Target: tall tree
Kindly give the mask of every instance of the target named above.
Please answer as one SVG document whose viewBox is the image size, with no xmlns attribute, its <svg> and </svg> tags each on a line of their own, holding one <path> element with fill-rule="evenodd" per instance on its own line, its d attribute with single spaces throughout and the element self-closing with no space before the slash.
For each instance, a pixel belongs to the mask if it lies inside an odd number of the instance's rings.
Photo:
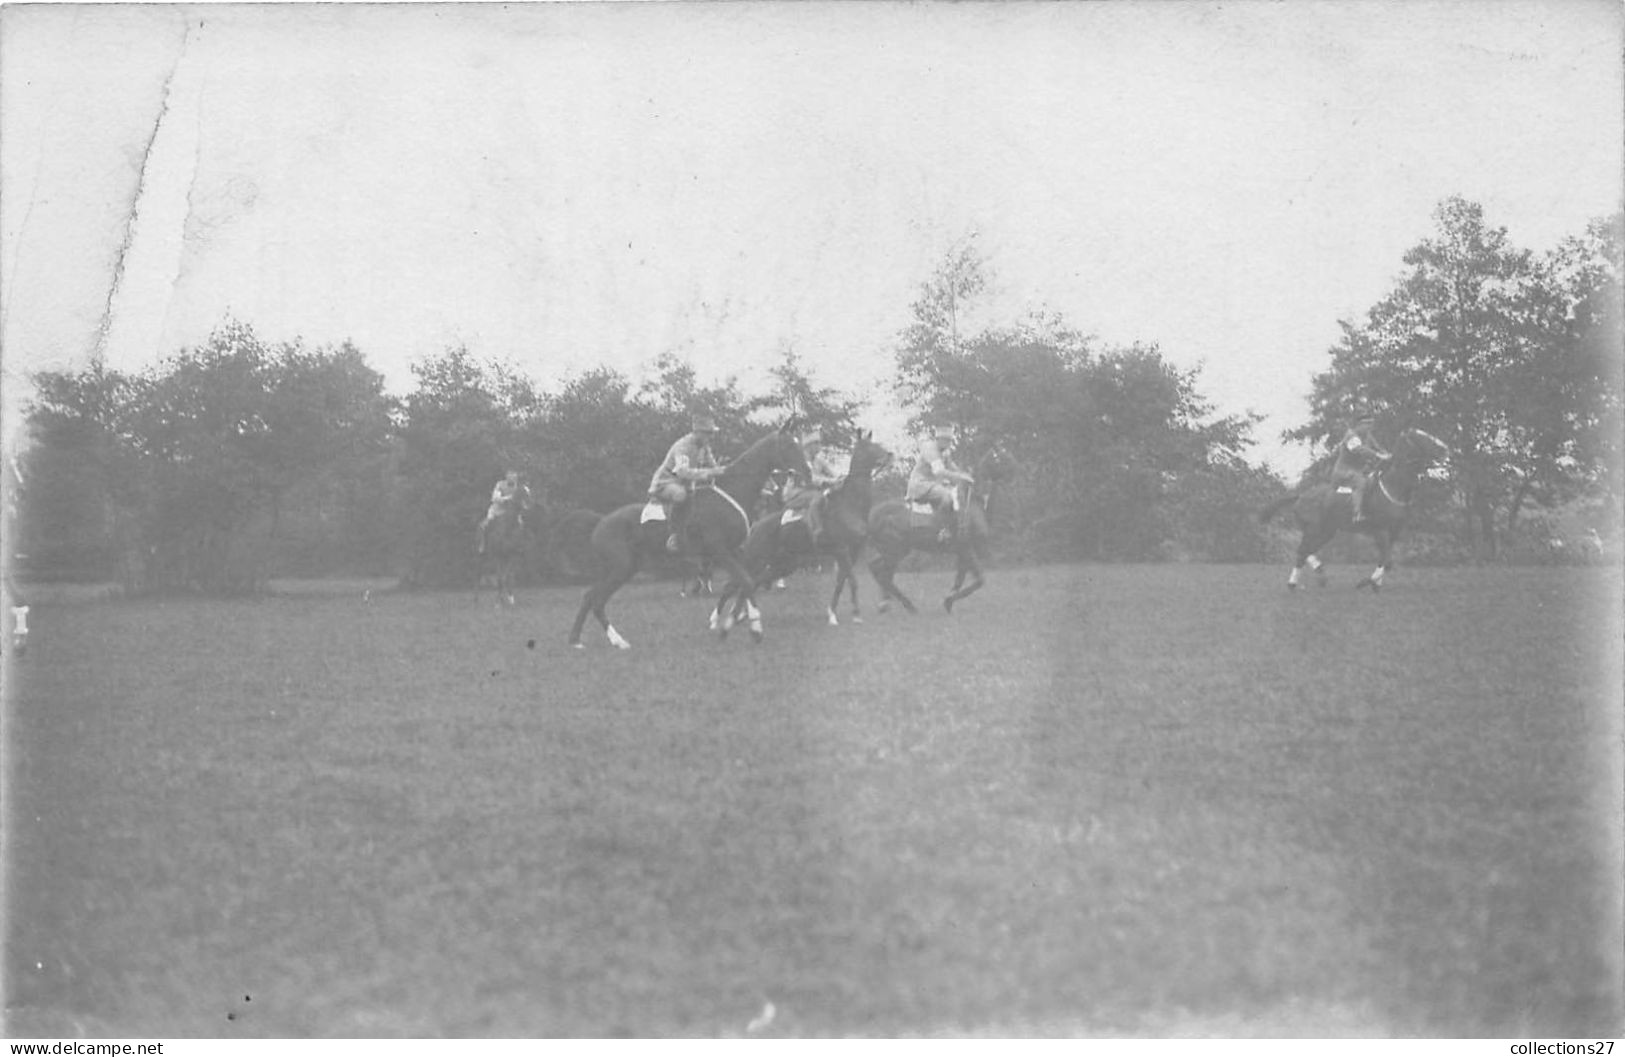
<svg viewBox="0 0 1625 1057">
<path fill-rule="evenodd" d="M 1048 557 L 1155 558 L 1177 525 L 1167 515 L 1168 486 L 1183 474 L 1206 472 L 1239 456 L 1257 419 L 1251 416 L 1214 417 L 1212 406 L 1198 393 L 1196 371 L 1183 371 L 1168 363 L 1154 345 L 1102 350 L 1058 315 L 1033 314 L 1011 326 L 993 326 L 968 334 L 948 330 L 948 304 L 963 321 L 966 297 L 988 286 L 981 259 L 961 248 L 925 284 L 913 307 L 914 321 L 901 335 L 897 356 L 899 394 L 918 422 L 943 418 L 959 426 L 974 451 L 996 442 L 1005 446 L 1023 468 L 1010 489 L 1008 510 L 1035 535 L 1034 551 Z"/>
<path fill-rule="evenodd" d="M 1330 446 L 1342 434 L 1356 400 L 1377 406 L 1383 425 L 1419 424 L 1443 437 L 1454 449 L 1450 477 L 1465 516 L 1465 531 L 1482 555 L 1494 556 L 1500 534 L 1514 527 L 1519 512 L 1528 503 L 1550 505 L 1588 486 L 1609 456 L 1604 427 L 1620 408 L 1618 378 L 1585 342 L 1599 333 L 1597 313 L 1619 282 L 1618 243 L 1596 227 L 1592 241 L 1569 240 L 1545 261 L 1511 244 L 1505 229 L 1489 226 L 1480 205 L 1452 196 L 1434 210 L 1435 233 L 1404 254 L 1409 273 L 1358 323 L 1345 321 L 1329 369 L 1314 378 L 1310 421 L 1287 436 Z"/>
<path fill-rule="evenodd" d="M 134 379 L 94 366 L 78 374 L 36 375 L 37 398 L 29 414 L 35 445 L 31 452 L 42 493 L 71 495 L 68 507 L 46 506 L 44 517 L 70 516 L 69 532 L 99 522 L 105 551 L 119 559 L 128 586 L 186 587 L 211 592 L 247 591 L 264 587 L 284 502 L 325 476 L 344 475 L 346 463 L 380 455 L 387 426 L 380 378 L 353 348 L 307 350 L 298 342 L 271 345 L 260 340 L 248 325 L 228 319 L 201 347 L 185 349 Z M 84 461 L 82 470 L 66 471 L 63 455 Z"/>
<path fill-rule="evenodd" d="M 400 425 L 402 491 L 398 499 L 403 582 L 413 586 L 441 586 L 472 582 L 478 570 L 474 531 L 487 506 L 492 485 L 508 470 L 535 471 L 526 441 L 527 427 L 544 405 L 529 380 L 500 365 L 476 359 L 466 347 L 457 346 L 412 366 L 416 386 L 403 402 Z"/>
<path fill-rule="evenodd" d="M 772 382 L 768 392 L 746 402 L 747 414 L 766 413 L 775 426 L 792 419 L 802 424 L 819 427 L 828 442 L 843 445 L 852 444 L 856 415 L 864 408 L 864 402 L 854 398 L 832 386 L 821 385 L 816 382 L 791 343 L 786 342 L 780 345 L 777 361 L 769 371 Z"/>
</svg>

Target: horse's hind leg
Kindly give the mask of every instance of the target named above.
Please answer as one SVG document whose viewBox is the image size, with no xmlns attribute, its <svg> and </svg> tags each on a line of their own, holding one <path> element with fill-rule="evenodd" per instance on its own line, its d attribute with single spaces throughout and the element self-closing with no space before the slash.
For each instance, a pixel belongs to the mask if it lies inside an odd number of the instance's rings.
<svg viewBox="0 0 1625 1057">
<path fill-rule="evenodd" d="M 908 611 L 913 613 L 918 611 L 911 599 L 903 593 L 896 583 L 894 576 L 896 567 L 900 558 L 885 554 L 880 554 L 870 562 L 870 570 L 881 590 L 883 597 L 880 608 L 885 609 L 885 598 L 895 598 Z"/>
<path fill-rule="evenodd" d="M 1380 592 L 1384 577 L 1389 568 L 1392 539 L 1388 533 L 1382 533 L 1376 540 L 1379 551 L 1379 562 L 1371 574 L 1356 584 L 1356 589 L 1368 587 L 1375 593 Z"/>
<path fill-rule="evenodd" d="M 977 562 L 968 554 L 960 555 L 954 590 L 944 598 L 944 609 L 951 613 L 954 603 L 967 597 L 981 588 L 985 582 Z M 968 574 L 971 581 L 969 585 L 962 588 L 961 584 Z"/>
<path fill-rule="evenodd" d="M 569 645 L 576 648 L 582 648 L 581 637 L 586 618 L 594 607 L 599 586 L 596 582 L 586 590 L 583 597 L 572 625 L 568 641 Z"/>
<path fill-rule="evenodd" d="M 610 643 L 618 649 L 630 649 L 630 643 L 614 627 L 607 617 L 606 608 L 608 599 L 630 579 L 633 574 L 630 570 L 627 574 L 607 583 L 599 593 L 592 608 L 592 612 L 603 628 Z"/>
<path fill-rule="evenodd" d="M 861 610 L 859 600 L 859 591 L 858 578 L 855 570 L 859 554 L 855 551 L 848 556 L 846 564 L 846 576 L 849 589 L 853 623 L 862 623 Z"/>
<path fill-rule="evenodd" d="M 581 648 L 581 637 L 587 614 L 592 613 L 603 627 L 610 642 L 618 648 L 625 649 L 630 645 L 609 622 L 605 609 L 608 599 L 635 575 L 637 568 L 636 556 L 628 555 L 605 563 L 608 571 L 585 592 L 572 627 L 569 642 L 572 647 Z"/>
</svg>

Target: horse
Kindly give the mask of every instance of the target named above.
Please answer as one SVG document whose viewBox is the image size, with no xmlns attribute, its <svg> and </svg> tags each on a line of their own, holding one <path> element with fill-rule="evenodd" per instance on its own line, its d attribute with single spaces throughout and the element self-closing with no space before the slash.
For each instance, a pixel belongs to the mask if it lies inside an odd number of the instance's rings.
<svg viewBox="0 0 1625 1057">
<path fill-rule="evenodd" d="M 1307 565 L 1316 574 L 1321 587 L 1326 585 L 1326 571 L 1318 553 L 1341 531 L 1353 531 L 1370 536 L 1378 547 L 1379 561 L 1373 572 L 1356 584 L 1356 589 L 1369 587 L 1374 593 L 1380 591 L 1390 564 L 1391 547 L 1405 524 L 1417 485 L 1424 472 L 1450 455 L 1450 449 L 1443 441 L 1421 429 L 1409 428 L 1400 433 L 1393 452 L 1368 483 L 1365 496 L 1366 518 L 1357 524 L 1353 521 L 1352 487 L 1320 483 L 1277 500 L 1259 513 L 1260 523 L 1266 523 L 1280 510 L 1292 504 L 1301 536 L 1295 563 L 1287 582 L 1288 589 L 1299 589 L 1302 569 Z"/>
<path fill-rule="evenodd" d="M 529 549 L 529 529 L 522 516 L 530 508 L 530 504 L 524 501 L 508 505 L 500 516 L 487 526 L 482 564 L 481 585 L 488 579 L 494 584 L 497 607 L 516 605 L 515 590 L 520 569 Z"/>
<path fill-rule="evenodd" d="M 890 460 L 890 454 L 872 440 L 872 434 L 859 431 L 846 477 L 828 494 L 823 507 L 823 539 L 821 547 L 814 549 L 804 513 L 776 511 L 755 521 L 742 550 L 742 561 L 757 582 L 775 582 L 826 555 L 833 556 L 837 564 L 835 587 L 827 609 L 827 624 L 838 627 L 836 608 L 844 588 L 850 586 L 852 621 L 861 622 L 855 565 L 867 539 L 869 514 L 872 504 L 872 476 Z M 741 613 L 736 606 L 729 620 L 724 609 L 737 592 L 735 583 L 727 584 L 712 614 L 711 626 L 723 636 Z"/>
<path fill-rule="evenodd" d="M 748 534 L 752 514 L 770 472 L 779 468 L 808 476 L 805 457 L 788 422 L 754 443 L 709 484 L 694 487 L 679 529 L 688 557 L 720 563 L 736 582 L 743 584 L 747 601 L 755 586 L 736 555 Z M 610 623 L 604 609 L 609 598 L 634 576 L 646 559 L 664 554 L 669 525 L 664 516 L 646 520 L 645 511 L 659 510 L 654 501 L 628 504 L 605 516 L 591 532 L 591 546 L 598 567 L 597 578 L 585 593 L 569 635 L 569 646 L 582 648 L 581 637 L 587 614 L 595 615 L 612 645 L 623 650 L 631 645 Z"/>
<path fill-rule="evenodd" d="M 985 583 L 979 560 L 987 559 L 987 543 L 990 536 L 991 507 L 997 486 L 1011 475 L 1013 468 L 1010 458 L 997 445 L 987 450 L 972 469 L 973 484 L 961 487 L 958 531 L 946 541 L 941 538 L 942 523 L 937 514 L 916 514 L 905 499 L 890 500 L 874 506 L 868 518 L 868 539 L 876 554 L 868 566 L 881 590 L 880 610 L 885 612 L 890 598 L 895 598 L 911 613 L 918 611 L 910 598 L 899 589 L 893 577 L 902 559 L 912 551 L 953 551 L 957 562 L 955 581 L 943 601 L 943 608 L 951 614 L 954 604 L 980 589 Z"/>
</svg>

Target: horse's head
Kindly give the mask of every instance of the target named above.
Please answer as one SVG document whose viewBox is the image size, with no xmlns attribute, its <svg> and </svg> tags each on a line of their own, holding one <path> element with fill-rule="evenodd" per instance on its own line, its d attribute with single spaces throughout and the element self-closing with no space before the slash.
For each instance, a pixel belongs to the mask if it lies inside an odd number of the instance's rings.
<svg viewBox="0 0 1625 1057">
<path fill-rule="evenodd" d="M 778 430 L 764 438 L 764 442 L 769 444 L 770 464 L 773 469 L 785 470 L 805 480 L 810 479 L 811 473 L 804 451 L 796 436 L 797 430 L 794 419 L 783 424 Z"/>
<path fill-rule="evenodd" d="M 1447 444 L 1435 436 L 1421 429 L 1412 427 L 1403 431 L 1395 446 L 1397 455 L 1411 465 L 1418 472 L 1436 464 L 1446 461 L 1451 456 L 1451 450 Z"/>
<path fill-rule="evenodd" d="M 848 472 L 848 478 L 870 478 L 875 471 L 888 463 L 891 457 L 889 452 L 872 440 L 872 433 L 859 430 L 857 434 Z"/>
<path fill-rule="evenodd" d="M 1016 467 L 1015 461 L 1000 444 L 994 443 L 977 461 L 973 475 L 978 480 L 986 480 L 990 482 L 999 482 L 1007 480 L 1013 475 Z"/>
</svg>

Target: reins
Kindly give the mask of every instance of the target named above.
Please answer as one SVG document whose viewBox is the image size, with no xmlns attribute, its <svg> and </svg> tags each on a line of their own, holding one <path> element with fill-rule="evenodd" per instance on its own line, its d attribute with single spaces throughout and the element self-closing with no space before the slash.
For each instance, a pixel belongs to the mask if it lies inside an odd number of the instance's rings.
<svg viewBox="0 0 1625 1057">
<path fill-rule="evenodd" d="M 747 511 L 731 493 L 713 484 L 706 484 L 706 488 L 722 497 L 741 517 L 748 535 L 750 527 L 750 520 Z"/>
</svg>

